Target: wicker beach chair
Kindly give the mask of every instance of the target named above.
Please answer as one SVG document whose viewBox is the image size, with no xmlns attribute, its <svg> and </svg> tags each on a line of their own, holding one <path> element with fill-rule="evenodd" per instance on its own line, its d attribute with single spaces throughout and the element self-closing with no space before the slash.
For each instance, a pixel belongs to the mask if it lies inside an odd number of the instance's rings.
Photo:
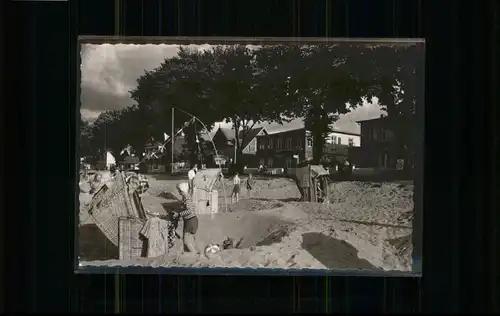
<svg viewBox="0 0 500 316">
<path fill-rule="evenodd" d="M 113 184 L 109 186 L 105 185 L 97 192 L 93 198 L 88 210 L 89 215 L 94 222 L 104 234 L 114 245 L 119 246 L 119 224 L 120 218 L 135 218 L 141 220 L 145 220 L 146 216 L 137 192 L 130 192 L 129 188 L 125 181 L 124 174 L 122 173 L 115 177 Z"/>
<path fill-rule="evenodd" d="M 126 260 L 139 257 L 146 257 L 147 253 L 147 239 L 141 236 L 140 232 L 147 220 L 131 217 L 119 217 L 119 260 Z"/>
</svg>

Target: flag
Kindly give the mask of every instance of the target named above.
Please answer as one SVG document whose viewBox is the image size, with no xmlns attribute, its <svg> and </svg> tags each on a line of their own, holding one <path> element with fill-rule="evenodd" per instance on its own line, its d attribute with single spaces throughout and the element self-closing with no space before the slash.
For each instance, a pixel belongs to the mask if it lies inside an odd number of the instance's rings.
<svg viewBox="0 0 500 316">
<path fill-rule="evenodd" d="M 166 141 L 170 138 L 168 134 L 164 133 L 163 132 L 164 136 L 164 141 Z"/>
<path fill-rule="evenodd" d="M 124 148 L 122 150 L 120 153 L 120 155 L 122 155 L 126 153 L 126 154 L 130 156 L 132 152 L 132 148 L 130 144 L 126 144 L 128 145 Z"/>
<path fill-rule="evenodd" d="M 196 143 L 199 143 L 198 135 L 196 135 Z"/>
</svg>

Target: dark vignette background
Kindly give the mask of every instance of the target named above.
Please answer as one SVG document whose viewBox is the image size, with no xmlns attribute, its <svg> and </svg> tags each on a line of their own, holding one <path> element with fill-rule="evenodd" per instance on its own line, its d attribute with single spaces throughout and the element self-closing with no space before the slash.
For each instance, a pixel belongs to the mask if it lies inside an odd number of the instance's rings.
<svg viewBox="0 0 500 316">
<path fill-rule="evenodd" d="M 239 312 L 363 312 L 477 312 L 498 310 L 496 284 L 498 273 L 493 268 L 500 265 L 492 256 L 496 248 L 493 238 L 496 226 L 493 176 L 497 162 L 487 151 L 498 148 L 498 140 L 494 134 L 494 96 L 493 40 L 498 31 L 492 23 L 498 2 L 420 1 L 306 0 L 231 1 L 227 0 L 195 1 L 120 0 L 76 1 L 65 2 L 11 2 L 7 14 L 8 38 L 7 61 L 10 97 L 6 105 L 6 167 L 10 170 L 6 209 L 7 266 L 6 305 L 8 311 L 47 312 Z M 76 76 L 77 34 L 84 35 L 244 36 L 419 37 L 427 37 L 425 189 L 424 278 L 389 279 L 336 277 L 119 276 L 119 288 L 115 287 L 116 278 L 112 275 L 91 276 L 73 275 L 72 258 L 75 172 Z M 115 305 L 117 295 L 122 299 Z"/>
</svg>

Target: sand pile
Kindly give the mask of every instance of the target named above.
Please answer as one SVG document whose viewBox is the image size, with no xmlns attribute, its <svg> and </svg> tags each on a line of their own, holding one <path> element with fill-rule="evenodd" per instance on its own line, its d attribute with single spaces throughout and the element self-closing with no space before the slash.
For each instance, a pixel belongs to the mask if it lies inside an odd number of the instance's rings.
<svg viewBox="0 0 500 316">
<path fill-rule="evenodd" d="M 267 180 L 257 178 L 254 193 L 259 198 L 245 199 L 230 206 L 229 213 L 200 216 L 200 226 L 197 234 L 198 248 L 203 249 L 205 245 L 212 243 L 220 244 L 228 237 L 239 243 L 238 249 L 228 249 L 208 257 L 182 253 L 180 240 L 169 254 L 156 258 L 143 258 L 127 261 L 114 260 L 82 263 L 94 265 L 121 265 L 202 267 L 246 267 L 331 269 L 335 268 L 399 270 L 410 271 L 411 258 L 411 238 L 404 238 L 411 233 L 411 229 L 398 227 L 410 224 L 412 207 L 412 186 L 389 183 L 379 184 L 368 184 L 360 182 L 346 182 L 332 184 L 332 204 L 323 204 L 289 201 L 298 198 L 300 194 L 294 182 L 290 179 L 274 178 Z M 170 180 L 166 183 L 151 180 L 150 199 L 146 198 L 143 203 L 155 205 L 169 197 L 161 195 L 165 188 L 175 191 L 175 184 L 182 180 Z M 225 179 L 226 188 L 228 195 L 232 187 L 229 180 Z M 178 231 L 182 231 L 182 223 Z"/>
<path fill-rule="evenodd" d="M 273 209 L 280 208 L 286 205 L 282 202 L 274 200 L 266 200 L 248 199 L 244 199 L 236 203 L 228 205 L 228 212 L 256 211 Z"/>
<path fill-rule="evenodd" d="M 330 200 L 337 210 L 336 213 L 346 219 L 354 219 L 362 221 L 383 223 L 397 225 L 402 225 L 409 224 L 411 220 L 411 216 L 402 216 L 402 214 L 413 211 L 413 183 L 408 183 L 404 184 L 390 183 L 354 182 L 339 182 L 330 184 Z"/>
<path fill-rule="evenodd" d="M 412 234 L 404 236 L 387 240 L 388 245 L 391 249 L 400 259 L 402 264 L 406 267 L 410 267 L 412 263 L 412 255 L 413 249 L 412 238 Z"/>
<path fill-rule="evenodd" d="M 254 185 L 252 191 L 252 197 L 258 197 L 259 199 L 282 200 L 288 200 L 299 199 L 301 195 L 295 183 L 292 179 L 284 178 L 267 178 L 254 176 Z M 223 195 L 225 187 L 226 196 L 230 196 L 233 186 L 232 179 L 224 178 L 223 184 L 219 182 L 215 187 L 220 196 Z M 246 176 L 241 176 L 242 183 L 241 188 L 241 197 L 245 198 L 247 193 L 246 188 Z"/>
</svg>

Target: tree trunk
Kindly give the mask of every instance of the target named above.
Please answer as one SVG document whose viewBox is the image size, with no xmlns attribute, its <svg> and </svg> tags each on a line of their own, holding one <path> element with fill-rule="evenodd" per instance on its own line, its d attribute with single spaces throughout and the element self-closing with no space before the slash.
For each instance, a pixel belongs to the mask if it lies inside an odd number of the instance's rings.
<svg viewBox="0 0 500 316">
<path fill-rule="evenodd" d="M 238 148 L 236 154 L 237 158 L 236 169 L 240 174 L 243 170 L 243 164 L 244 166 L 243 157 L 243 153 L 242 148 Z"/>
<path fill-rule="evenodd" d="M 310 121 L 311 131 L 313 138 L 313 164 L 319 164 L 324 152 L 325 137 L 328 131 L 328 118 L 326 113 L 318 106 L 317 106 L 312 109 L 310 116 Z"/>
</svg>

